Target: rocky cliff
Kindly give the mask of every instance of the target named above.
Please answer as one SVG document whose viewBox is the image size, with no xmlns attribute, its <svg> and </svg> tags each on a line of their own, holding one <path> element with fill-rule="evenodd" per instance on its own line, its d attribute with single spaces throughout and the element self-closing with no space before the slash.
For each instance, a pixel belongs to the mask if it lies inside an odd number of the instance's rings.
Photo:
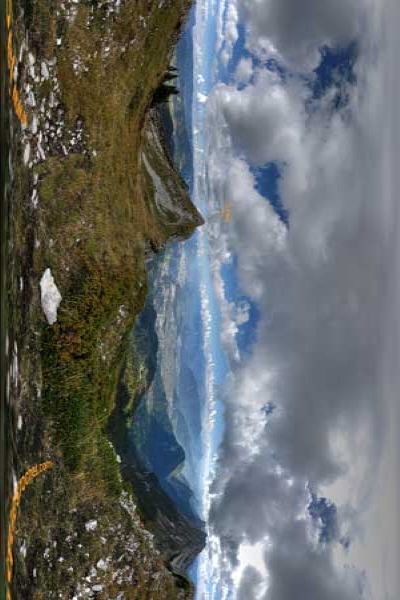
<svg viewBox="0 0 400 600">
<path fill-rule="evenodd" d="M 143 185 L 147 205 L 162 234 L 160 242 L 155 244 L 155 250 L 159 250 L 167 239 L 184 239 L 190 236 L 195 228 L 205 223 L 203 218 L 191 201 L 188 191 L 188 186 L 178 172 L 171 157 L 161 116 L 161 108 L 153 107 L 148 112 L 144 129 L 142 150 L 140 156 L 140 162 Z"/>
</svg>

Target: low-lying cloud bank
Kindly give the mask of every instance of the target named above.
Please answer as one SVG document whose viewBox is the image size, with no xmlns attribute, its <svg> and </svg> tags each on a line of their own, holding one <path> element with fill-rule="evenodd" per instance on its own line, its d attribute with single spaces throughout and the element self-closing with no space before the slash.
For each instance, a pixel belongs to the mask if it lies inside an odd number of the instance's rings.
<svg viewBox="0 0 400 600">
<path fill-rule="evenodd" d="M 396 159 L 399 155 L 399 87 L 395 61 L 399 48 L 394 24 L 400 18 L 400 9 L 395 2 L 291 0 L 237 0 L 237 14 L 246 31 L 246 46 L 256 59 L 241 65 L 237 85 L 218 85 L 208 101 L 208 169 L 210 194 L 233 205 L 232 252 L 238 256 L 238 272 L 243 292 L 259 306 L 261 316 L 252 353 L 240 366 L 235 362 L 226 397 L 226 428 L 211 515 L 212 530 L 222 543 L 219 568 L 224 570 L 227 587 L 239 562 L 240 545 L 264 543 L 267 580 L 252 565 L 244 569 L 236 598 L 272 600 L 354 600 L 358 598 L 395 598 L 399 588 L 394 573 L 362 572 L 362 560 L 373 563 L 374 548 L 367 548 L 361 558 L 351 559 L 351 548 L 366 534 L 371 506 L 377 507 L 376 485 L 387 485 L 388 479 L 378 480 L 383 457 L 388 457 L 389 419 L 397 415 L 398 286 L 392 281 L 398 277 L 397 220 L 396 194 L 400 184 Z M 347 45 L 355 41 L 359 50 L 352 81 L 338 80 L 316 98 L 312 84 L 323 46 Z M 254 170 L 274 161 L 280 168 L 279 195 L 290 216 L 288 228 L 256 189 Z M 331 492 L 337 505 L 337 531 L 333 539 L 320 540 L 318 525 L 308 509 L 312 492 L 321 496 Z M 384 515 L 382 519 L 393 520 L 392 541 L 385 541 L 398 558 L 398 533 L 395 515 Z M 261 63 L 272 56 L 281 64 L 284 72 L 270 72 Z M 393 474 L 389 494 L 398 494 L 397 474 Z M 263 409 L 270 401 L 277 407 L 271 414 Z M 383 540 L 375 539 L 375 552 L 381 552 Z M 354 565 L 343 569 L 345 561 Z"/>
</svg>

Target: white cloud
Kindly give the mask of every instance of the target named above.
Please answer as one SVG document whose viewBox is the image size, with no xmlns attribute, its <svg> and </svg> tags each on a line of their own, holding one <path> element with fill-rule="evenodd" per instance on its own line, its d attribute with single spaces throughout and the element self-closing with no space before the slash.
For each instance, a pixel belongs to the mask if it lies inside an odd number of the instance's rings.
<svg viewBox="0 0 400 600">
<path fill-rule="evenodd" d="M 258 545 L 268 535 L 272 545 L 264 551 L 270 582 L 264 600 L 291 600 L 300 588 L 304 597 L 322 600 L 359 598 L 360 571 L 365 563 L 373 600 L 383 600 L 385 586 L 390 599 L 398 590 L 398 577 L 392 562 L 386 575 L 379 575 L 368 519 L 394 510 L 393 502 L 384 503 L 377 498 L 374 478 L 391 442 L 392 483 L 389 472 L 381 476 L 392 496 L 398 496 L 398 455 L 393 449 L 396 443 L 387 433 L 388 419 L 397 403 L 399 343 L 398 311 L 400 284 L 390 284 L 390 275 L 398 272 L 397 217 L 396 195 L 400 185 L 397 163 L 399 153 L 400 125 L 397 113 L 400 91 L 398 78 L 394 78 L 399 47 L 391 23 L 400 10 L 396 4 L 387 2 L 384 7 L 371 2 L 360 43 L 356 88 L 348 87 L 349 105 L 334 113 L 328 95 L 309 112 L 304 107 L 310 91 L 300 79 L 282 80 L 276 75 L 262 71 L 242 90 L 220 85 L 209 98 L 208 157 L 209 186 L 212 196 L 233 203 L 232 246 L 237 252 L 240 280 L 245 293 L 258 302 L 263 316 L 258 327 L 258 339 L 251 358 L 234 371 L 226 394 L 227 422 L 213 513 L 214 526 L 223 543 L 223 565 L 228 558 L 235 567 L 242 544 Z M 299 69 L 314 68 L 319 44 L 349 39 L 356 33 L 365 12 L 355 13 L 361 3 L 326 2 L 320 11 L 312 0 L 303 3 L 302 18 L 289 20 L 298 11 L 292 1 L 241 1 L 248 24 L 249 44 L 256 52 L 273 44 L 287 63 Z M 352 536 L 354 546 L 361 545 L 362 535 L 369 541 L 368 551 L 357 549 L 357 569 L 341 568 L 349 558 L 342 555 L 340 563 L 333 549 L 316 550 L 311 542 L 305 520 L 298 517 L 308 501 L 304 488 L 309 481 L 316 489 L 333 495 L 339 505 L 339 517 Z M 257 189 L 249 164 L 260 165 L 276 160 L 281 165 L 280 195 L 289 212 L 290 226 L 287 230 Z M 390 548 L 390 555 L 399 556 L 399 531 L 394 530 L 390 540 L 380 540 L 377 549 Z M 261 408 L 270 400 L 279 406 L 267 425 L 263 422 Z M 393 38 L 385 49 L 382 45 L 381 19 Z"/>
<path fill-rule="evenodd" d="M 248 600 L 249 596 L 248 588 L 249 584 L 253 589 L 254 599 L 263 597 L 267 584 L 268 575 L 264 559 L 264 555 L 266 540 L 253 544 L 242 544 L 239 549 L 238 554 L 238 565 L 233 574 L 233 579 L 235 587 L 240 588 L 240 583 L 244 577 L 244 584 L 242 584 L 243 594 L 239 591 L 238 596 L 244 600 Z M 246 575 L 248 576 L 249 582 L 246 582 Z"/>
<path fill-rule="evenodd" d="M 302 144 L 302 138 L 304 134 L 304 108 L 296 86 L 283 86 L 279 76 L 267 70 L 262 70 L 257 73 L 255 83 L 239 90 L 232 86 L 221 85 L 215 91 L 219 109 L 224 117 L 228 126 L 235 145 L 252 164 L 264 164 L 272 160 L 283 161 L 289 160 L 291 156 Z"/>
<path fill-rule="evenodd" d="M 235 305 L 234 309 L 235 313 L 235 320 L 236 322 L 239 326 L 245 324 L 249 321 L 250 315 L 250 304 L 246 301 L 241 301 L 241 302 L 236 305 Z"/>
<path fill-rule="evenodd" d="M 225 9 L 225 18 L 223 28 L 223 43 L 221 43 L 221 47 L 220 60 L 222 64 L 227 65 L 232 56 L 233 49 L 238 38 L 238 31 L 237 27 L 238 23 L 238 13 L 236 3 L 236 1 L 229 1 Z"/>
<path fill-rule="evenodd" d="M 316 67 L 319 61 L 319 49 L 322 45 L 341 44 L 349 43 L 357 34 L 361 24 L 361 8 L 364 3 L 360 0 L 304 0 L 300 2 L 296 0 L 238 0 L 239 10 L 248 32 L 247 41 L 248 48 L 258 56 L 265 57 L 275 52 L 281 59 L 293 68 L 308 71 Z"/>
<path fill-rule="evenodd" d="M 248 84 L 253 74 L 253 62 L 251 58 L 241 58 L 236 68 L 235 75 L 235 81 L 240 84 Z"/>
</svg>

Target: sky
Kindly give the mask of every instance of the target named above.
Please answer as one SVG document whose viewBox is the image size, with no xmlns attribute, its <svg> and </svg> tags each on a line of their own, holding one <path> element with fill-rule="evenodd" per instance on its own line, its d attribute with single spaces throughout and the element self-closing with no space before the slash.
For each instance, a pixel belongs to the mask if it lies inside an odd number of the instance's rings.
<svg viewBox="0 0 400 600">
<path fill-rule="evenodd" d="M 199 246 L 204 268 L 203 323 L 209 323 L 203 349 L 209 358 L 208 448 L 212 449 L 202 471 L 209 543 L 199 562 L 198 600 L 357 600 L 395 600 L 400 584 L 398 572 L 400 532 L 397 510 L 399 495 L 399 284 L 398 212 L 397 208 L 400 92 L 398 70 L 400 5 L 392 0 L 197 0 L 193 33 L 194 88 L 192 114 L 194 152 L 194 199 L 207 218 Z M 228 366 L 217 388 L 212 382 L 221 355 Z M 223 428 L 218 427 L 218 445 L 212 435 L 212 416 L 224 414 Z M 232 215 L 229 224 L 220 216 L 227 205 Z"/>
</svg>

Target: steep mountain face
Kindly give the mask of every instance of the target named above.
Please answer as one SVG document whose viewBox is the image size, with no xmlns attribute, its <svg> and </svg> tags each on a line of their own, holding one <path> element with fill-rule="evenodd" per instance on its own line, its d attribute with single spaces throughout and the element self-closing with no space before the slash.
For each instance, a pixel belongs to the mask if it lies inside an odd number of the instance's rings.
<svg viewBox="0 0 400 600">
<path fill-rule="evenodd" d="M 202 523 L 194 509 L 193 502 L 193 492 L 182 474 L 182 469 L 187 457 L 183 448 L 176 436 L 176 426 L 181 433 L 188 429 L 184 417 L 176 408 L 177 403 L 175 394 L 170 391 L 174 386 L 174 381 L 168 382 L 165 370 L 170 371 L 174 369 L 174 361 L 170 365 L 164 354 L 171 351 L 163 340 L 160 345 L 156 329 L 157 323 L 157 314 L 153 305 L 154 298 L 150 289 L 145 307 L 136 323 L 133 335 L 136 356 L 140 355 L 140 361 L 146 374 L 146 386 L 135 402 L 136 409 L 130 428 L 130 442 L 140 463 L 150 472 L 154 472 L 161 487 L 175 503 L 179 510 L 194 524 L 201 527 Z M 184 396 L 188 406 L 200 400 L 194 384 L 184 389 L 192 396 Z M 171 340 L 176 344 L 176 336 L 168 328 L 166 332 L 161 327 L 162 335 L 172 336 Z M 169 328 L 176 316 L 169 312 Z M 182 435 L 182 440 L 189 440 L 189 435 Z M 161 303 L 162 311 L 166 308 Z M 163 293 L 158 288 L 157 293 Z M 159 360 L 163 364 L 156 364 Z"/>
<path fill-rule="evenodd" d="M 196 523 L 183 513 L 162 488 L 156 475 L 145 467 L 131 441 L 129 427 L 133 415 L 127 410 L 129 406 L 133 408 L 131 395 L 126 379 L 126 370 L 123 368 L 118 386 L 117 403 L 109 422 L 109 433 L 115 448 L 121 459 L 121 473 L 124 480 L 132 484 L 137 505 L 147 528 L 154 534 L 154 542 L 171 571 L 175 574 L 182 585 L 189 585 L 186 579 L 188 568 L 205 546 L 206 536 L 198 519 Z"/>
<path fill-rule="evenodd" d="M 188 365 L 183 362 L 181 366 L 180 381 L 180 387 L 179 392 L 182 397 L 184 397 L 188 404 L 190 412 L 193 416 L 190 424 L 192 437 L 196 437 L 200 438 L 201 432 L 201 421 L 200 414 L 195 410 L 201 401 L 197 382 L 192 369 Z"/>
<path fill-rule="evenodd" d="M 163 485 L 163 489 L 179 508 L 180 511 L 195 525 L 202 528 L 205 525 L 194 511 L 192 503 L 193 502 L 194 494 L 186 480 L 178 473 L 177 475 L 173 474 L 164 480 Z"/>
<path fill-rule="evenodd" d="M 132 482 L 138 503 L 139 510 L 144 516 L 146 525 L 154 535 L 154 541 L 172 571 L 182 577 L 187 577 L 187 570 L 197 556 L 205 547 L 206 535 L 199 527 L 194 525 L 177 507 L 174 503 L 162 489 L 155 475 L 144 470 L 131 452 L 124 457 L 130 464 L 124 464 L 122 471 L 123 477 Z"/>
<path fill-rule="evenodd" d="M 133 343 L 139 354 L 146 371 L 146 391 L 137 399 L 135 415 L 131 428 L 131 440 L 141 461 L 147 468 L 155 473 L 161 483 L 185 460 L 185 454 L 182 447 L 178 443 L 174 435 L 168 411 L 168 406 L 163 379 L 157 366 L 158 354 L 160 350 L 156 327 L 157 316 L 150 293 L 144 308 L 135 326 L 133 334 Z"/>
<path fill-rule="evenodd" d="M 163 108 L 153 107 L 147 114 L 143 137 L 142 151 L 140 156 L 143 181 L 144 181 L 145 197 L 152 216 L 157 223 L 159 228 L 165 235 L 165 239 L 159 244 L 155 241 L 155 250 L 159 248 L 165 240 L 173 238 L 178 239 L 185 239 L 191 235 L 196 227 L 204 224 L 204 220 L 191 201 L 188 191 L 188 186 L 175 168 L 165 136 L 161 113 Z"/>
</svg>

